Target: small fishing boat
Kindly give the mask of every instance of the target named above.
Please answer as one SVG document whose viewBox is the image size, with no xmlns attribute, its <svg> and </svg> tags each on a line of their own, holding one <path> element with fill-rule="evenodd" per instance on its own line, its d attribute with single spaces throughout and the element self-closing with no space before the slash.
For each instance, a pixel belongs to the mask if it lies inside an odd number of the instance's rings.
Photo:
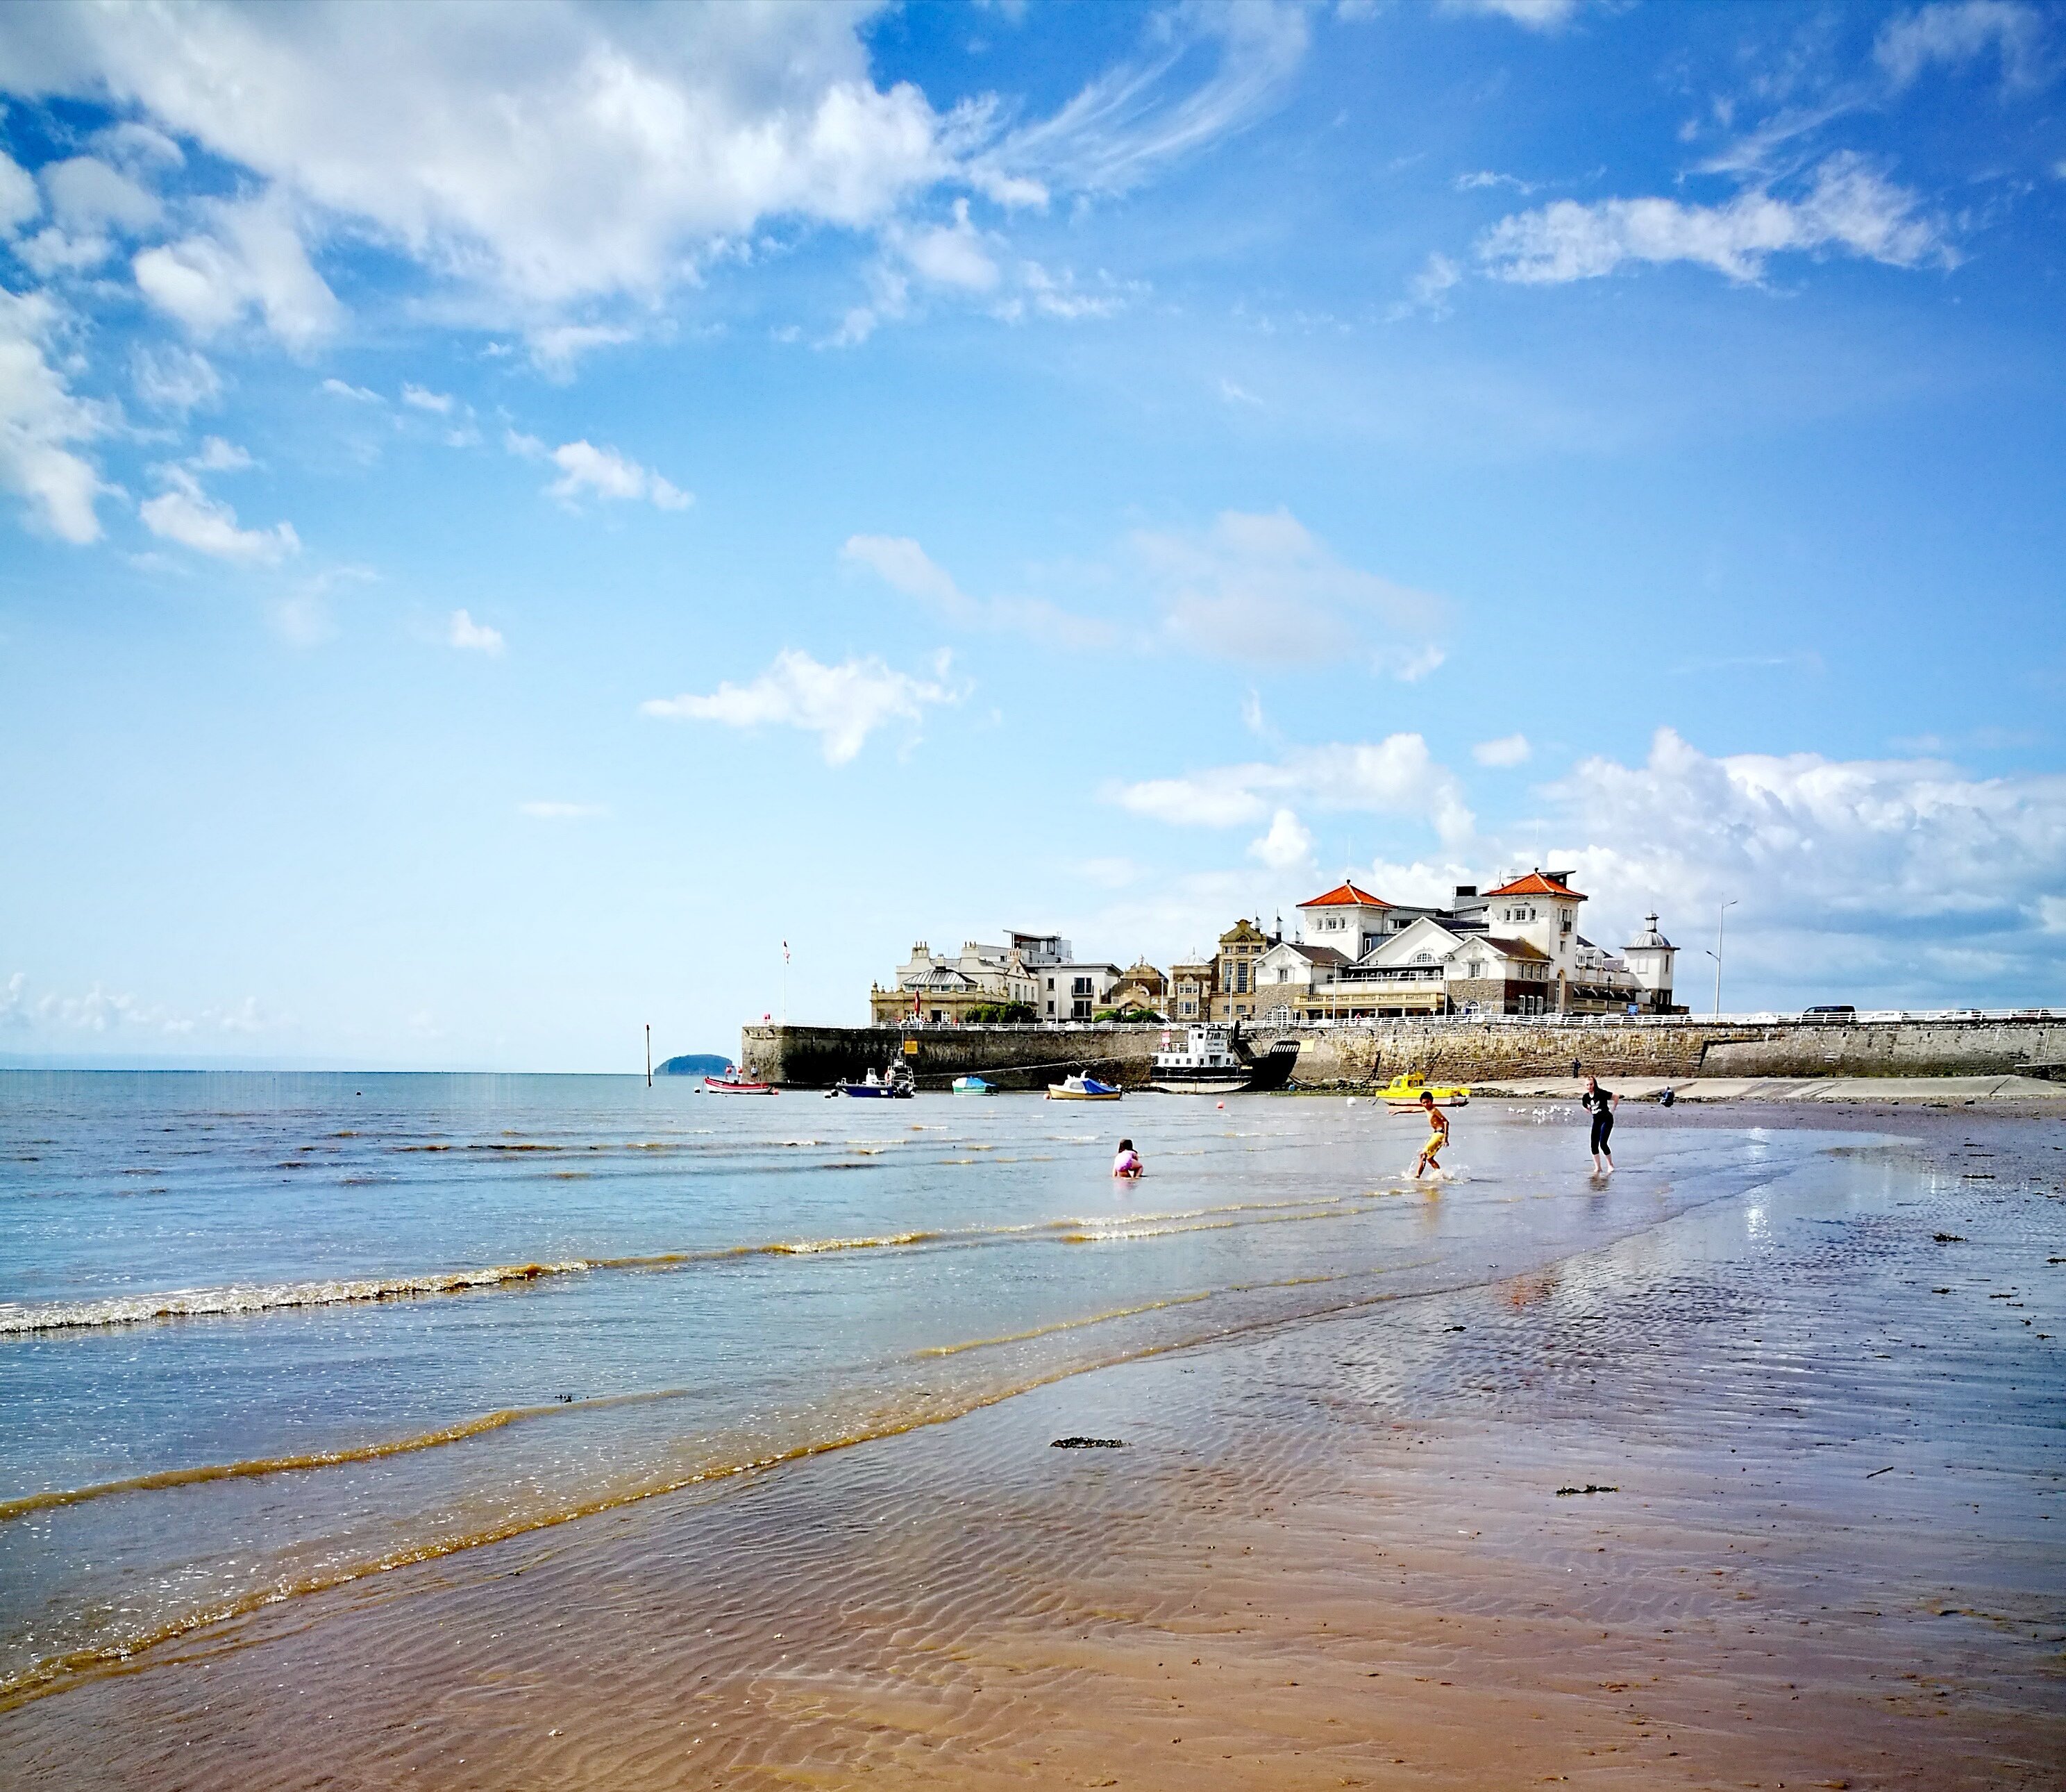
<svg viewBox="0 0 2066 1792">
<path fill-rule="evenodd" d="M 1433 1097 L 1436 1105 L 1446 1108 L 1468 1105 L 1470 1092 L 1467 1085 L 1430 1085 L 1424 1078 L 1400 1074 L 1376 1093 L 1394 1108 L 1418 1107 L 1424 1092 Z"/>
<path fill-rule="evenodd" d="M 772 1096 L 778 1093 L 773 1085 L 743 1077 L 735 1066 L 729 1068 L 723 1077 L 704 1076 L 702 1085 L 705 1092 L 717 1093 Z"/>
<path fill-rule="evenodd" d="M 994 1095 L 999 1093 L 998 1088 L 979 1075 L 970 1074 L 956 1077 L 951 1085 L 953 1093 L 958 1095 L 971 1095 L 983 1096 Z"/>
<path fill-rule="evenodd" d="M 884 1074 L 880 1075 L 871 1067 L 861 1080 L 844 1080 L 828 1092 L 828 1096 L 871 1099 L 908 1099 L 915 1095 L 915 1078 L 908 1067 L 901 1062 L 893 1062 Z"/>
<path fill-rule="evenodd" d="M 1120 1089 L 1086 1075 L 1075 1074 L 1047 1089 L 1046 1098 L 1051 1100 L 1088 1101 L 1117 1101 L 1122 1098 Z"/>
</svg>

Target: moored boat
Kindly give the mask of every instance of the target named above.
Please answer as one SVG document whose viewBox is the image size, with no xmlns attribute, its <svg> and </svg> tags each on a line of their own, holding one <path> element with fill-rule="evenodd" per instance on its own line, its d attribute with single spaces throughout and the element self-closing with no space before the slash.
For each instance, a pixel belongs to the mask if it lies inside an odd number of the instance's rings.
<svg viewBox="0 0 2066 1792">
<path fill-rule="evenodd" d="M 736 1067 L 733 1067 L 722 1077 L 705 1076 L 702 1081 L 704 1092 L 724 1094 L 773 1095 L 778 1093 L 773 1085 L 742 1077 Z"/>
<path fill-rule="evenodd" d="M 875 1099 L 907 1099 L 915 1095 L 915 1078 L 909 1068 L 900 1061 L 893 1061 L 885 1073 L 880 1075 L 871 1067 L 861 1080 L 844 1080 L 827 1093 L 829 1097 Z"/>
<path fill-rule="evenodd" d="M 1117 1101 L 1122 1098 L 1122 1090 L 1087 1075 L 1074 1074 L 1046 1089 L 1046 1098 L 1051 1100 L 1087 1101 Z"/>
<path fill-rule="evenodd" d="M 1299 1050 L 1296 1038 L 1280 1038 L 1258 1057 L 1250 1052 L 1242 1042 L 1239 1028 L 1201 1024 L 1188 1028 L 1182 1047 L 1174 1045 L 1172 1032 L 1165 1032 L 1148 1080 L 1151 1088 L 1172 1093 L 1221 1094 L 1280 1089 L 1288 1082 Z"/>
<path fill-rule="evenodd" d="M 1401 1074 L 1376 1093 L 1393 1107 L 1409 1108 L 1419 1106 L 1424 1092 L 1433 1097 L 1436 1105 L 1447 1108 L 1468 1105 L 1470 1093 L 1468 1085 L 1431 1085 L 1424 1078 Z"/>
<path fill-rule="evenodd" d="M 1238 1093 L 1247 1088 L 1252 1079 L 1251 1068 L 1234 1052 L 1229 1028 L 1209 1024 L 1189 1027 L 1181 1048 L 1174 1045 L 1172 1032 L 1165 1030 L 1154 1060 L 1148 1085 L 1156 1089 L 1172 1093 L 1219 1094 Z"/>
<path fill-rule="evenodd" d="M 953 1093 L 958 1095 L 993 1095 L 999 1093 L 997 1087 L 978 1075 L 970 1074 L 956 1077 L 951 1085 Z"/>
</svg>

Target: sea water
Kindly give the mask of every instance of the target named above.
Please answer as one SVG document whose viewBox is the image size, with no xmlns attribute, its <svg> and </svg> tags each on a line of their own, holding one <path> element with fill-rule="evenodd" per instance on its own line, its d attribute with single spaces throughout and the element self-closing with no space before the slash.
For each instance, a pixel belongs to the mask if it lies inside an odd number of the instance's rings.
<svg viewBox="0 0 2066 1792">
<path fill-rule="evenodd" d="M 1444 1178 L 1414 1182 L 1420 1120 L 1341 1099 L 1132 1096 L 1115 1105 L 925 1095 L 908 1101 L 709 1096 L 688 1079 L 0 1072 L 0 1696 L 18 1693 L 256 1606 L 686 1486 L 710 1486 L 805 1454 L 951 1417 L 1082 1369 L 1323 1314 L 1515 1275 L 1773 1180 L 1843 1137 L 1716 1129 L 1649 1133 L 1625 1110 L 1616 1178 L 1594 1179 L 1576 1109 L 1479 1105 L 1456 1112 Z M 1108 1174 L 1122 1133 L 1148 1160 L 1137 1184 Z"/>
</svg>

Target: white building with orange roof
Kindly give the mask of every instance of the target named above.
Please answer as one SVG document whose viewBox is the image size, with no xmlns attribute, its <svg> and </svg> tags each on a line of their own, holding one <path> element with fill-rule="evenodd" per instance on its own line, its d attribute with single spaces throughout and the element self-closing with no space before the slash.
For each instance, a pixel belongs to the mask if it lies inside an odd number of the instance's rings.
<svg viewBox="0 0 2066 1792">
<path fill-rule="evenodd" d="M 1308 944 L 1330 948 L 1352 962 L 1368 953 L 1390 932 L 1396 931 L 1424 910 L 1400 907 L 1363 890 L 1346 878 L 1340 885 L 1298 906 L 1302 938 Z"/>
</svg>

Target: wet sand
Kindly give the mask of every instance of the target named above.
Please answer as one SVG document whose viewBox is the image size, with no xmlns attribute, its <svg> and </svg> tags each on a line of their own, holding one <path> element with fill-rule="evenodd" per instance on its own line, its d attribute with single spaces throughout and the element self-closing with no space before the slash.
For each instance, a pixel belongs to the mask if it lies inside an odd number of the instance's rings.
<svg viewBox="0 0 2066 1792">
<path fill-rule="evenodd" d="M 1857 1151 L 1766 1196 L 1726 1200 L 1540 1273 L 1090 1372 L 956 1421 L 287 1603 L 0 1714 L 0 1784 L 243 1786 L 2036 1786 L 2066 1781 L 2066 1124 L 2042 1117 L 1789 1109 L 1624 1113 L 1624 1124 L 1874 1127 L 1908 1141 Z M 1052 1449 L 1069 1435 L 1124 1440 L 1123 1449 Z"/>
</svg>

